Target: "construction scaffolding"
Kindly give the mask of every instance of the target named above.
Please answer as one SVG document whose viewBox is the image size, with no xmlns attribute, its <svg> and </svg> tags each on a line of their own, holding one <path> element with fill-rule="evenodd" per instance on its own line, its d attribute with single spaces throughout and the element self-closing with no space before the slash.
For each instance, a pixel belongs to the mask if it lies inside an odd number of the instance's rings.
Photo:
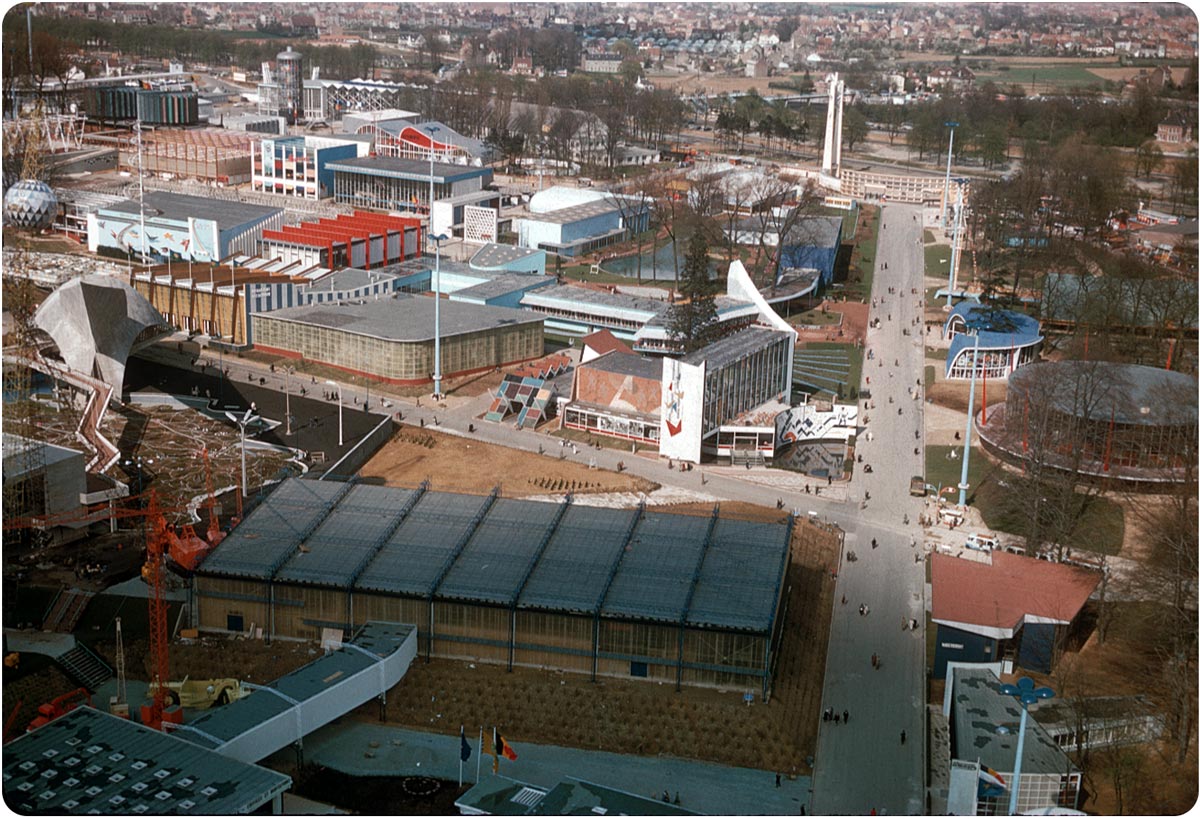
<svg viewBox="0 0 1200 819">
<path fill-rule="evenodd" d="M 142 135 L 143 165 L 147 173 L 178 178 L 189 178 L 226 185 L 238 185 L 251 181 L 251 158 L 255 147 L 264 135 L 250 132 L 236 132 L 219 129 L 175 130 L 156 130 L 144 129 Z M 138 170 L 137 136 L 132 130 L 88 133 L 82 140 L 89 144 L 118 149 L 118 168 L 135 174 Z"/>
</svg>

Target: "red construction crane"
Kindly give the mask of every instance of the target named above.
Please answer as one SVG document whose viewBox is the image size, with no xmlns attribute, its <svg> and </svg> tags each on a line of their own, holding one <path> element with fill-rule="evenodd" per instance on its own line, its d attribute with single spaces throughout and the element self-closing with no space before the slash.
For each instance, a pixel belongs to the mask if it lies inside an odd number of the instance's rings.
<svg viewBox="0 0 1200 819">
<path fill-rule="evenodd" d="M 169 678 L 167 610 L 165 595 L 164 556 L 173 540 L 178 540 L 164 516 L 164 511 L 182 511 L 160 509 L 156 491 L 150 490 L 143 495 L 131 496 L 125 500 L 132 502 L 145 497 L 145 507 L 111 507 L 105 504 L 70 513 L 5 520 L 3 526 L 5 530 L 34 526 L 50 527 L 75 522 L 104 520 L 110 518 L 140 518 L 146 521 L 146 545 L 147 557 L 141 573 L 150 587 L 149 604 L 150 643 L 154 680 L 160 684 L 154 687 L 152 704 L 141 708 L 141 720 L 143 724 L 159 730 L 163 721 L 182 722 L 182 711 L 167 712 L 167 682 Z"/>
<path fill-rule="evenodd" d="M 157 494 L 151 489 L 145 511 L 148 528 L 146 540 L 147 558 L 144 574 L 148 573 L 151 592 L 149 599 L 149 623 L 151 654 L 153 663 L 152 698 L 151 705 L 141 707 L 141 721 L 145 725 L 159 731 L 165 717 L 174 722 L 182 722 L 182 712 L 166 713 L 169 671 L 167 608 L 165 597 L 164 554 L 168 544 L 169 530 L 165 519 L 158 507 Z"/>
</svg>

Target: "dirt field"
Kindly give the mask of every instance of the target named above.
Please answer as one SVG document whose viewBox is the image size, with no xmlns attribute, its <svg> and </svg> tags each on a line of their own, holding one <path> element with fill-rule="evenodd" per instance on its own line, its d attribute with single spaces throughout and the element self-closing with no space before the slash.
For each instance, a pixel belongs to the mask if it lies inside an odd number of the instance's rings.
<svg viewBox="0 0 1200 819">
<path fill-rule="evenodd" d="M 820 308 L 832 313 L 838 313 L 843 316 L 840 326 L 828 329 L 798 330 L 798 341 L 833 341 L 851 343 L 865 339 L 870 306 L 862 303 L 846 301 L 848 302 L 825 302 Z"/>
<path fill-rule="evenodd" d="M 595 685 L 584 675 L 519 668 L 508 674 L 503 667 L 446 660 L 416 663 L 389 696 L 388 721 L 411 728 L 451 733 L 460 725 L 500 724 L 516 746 L 525 741 L 652 756 L 662 754 L 755 768 L 809 774 L 806 759 L 815 749 L 832 595 L 829 569 L 836 559 L 836 539 L 803 524 L 793 539 L 785 629 L 772 697 L 766 705 L 759 699 L 749 708 L 742 701 L 743 691 L 687 688 L 677 694 L 671 685 L 600 678 Z M 721 511 L 777 519 L 777 511 L 731 503 Z M 375 720 L 378 709 L 370 705 L 356 712 L 360 719 Z M 702 505 L 688 505 L 698 514 L 712 511 Z"/>
<path fill-rule="evenodd" d="M 555 492 L 572 491 L 580 493 L 623 492 L 651 492 L 658 485 L 626 473 L 587 469 L 585 465 L 559 460 L 551 448 L 543 455 L 443 434 L 430 430 L 404 426 L 361 470 L 361 478 L 391 486 L 416 487 L 422 480 L 429 479 L 434 490 L 486 494 L 497 484 L 497 476 L 507 476 L 501 483 L 502 496 L 513 498 Z M 487 463 L 485 471 L 478 468 L 479 463 Z"/>
</svg>

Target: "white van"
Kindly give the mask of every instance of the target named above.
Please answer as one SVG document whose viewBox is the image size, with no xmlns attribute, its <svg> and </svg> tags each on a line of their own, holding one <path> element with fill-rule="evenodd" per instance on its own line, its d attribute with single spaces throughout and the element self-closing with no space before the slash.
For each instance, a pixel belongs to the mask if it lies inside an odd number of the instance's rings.
<svg viewBox="0 0 1200 819">
<path fill-rule="evenodd" d="M 969 549 L 989 552 L 999 548 L 999 541 L 997 535 L 990 533 L 972 533 L 968 535 L 965 545 Z"/>
</svg>

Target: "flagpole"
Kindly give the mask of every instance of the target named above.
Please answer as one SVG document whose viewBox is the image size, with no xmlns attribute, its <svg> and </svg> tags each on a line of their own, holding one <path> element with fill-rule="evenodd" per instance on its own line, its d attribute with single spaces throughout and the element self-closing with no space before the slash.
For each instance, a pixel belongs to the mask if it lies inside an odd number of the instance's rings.
<svg viewBox="0 0 1200 819">
<path fill-rule="evenodd" d="M 477 785 L 480 780 L 480 769 L 481 759 L 483 754 L 482 750 L 483 728 L 481 725 L 479 739 L 479 752 L 477 758 L 476 783 Z"/>
<path fill-rule="evenodd" d="M 463 782 L 463 761 L 461 751 L 458 758 L 460 758 L 458 784 L 461 789 Z M 460 741 L 466 742 L 462 739 L 465 732 L 465 726 L 460 724 Z"/>
</svg>

